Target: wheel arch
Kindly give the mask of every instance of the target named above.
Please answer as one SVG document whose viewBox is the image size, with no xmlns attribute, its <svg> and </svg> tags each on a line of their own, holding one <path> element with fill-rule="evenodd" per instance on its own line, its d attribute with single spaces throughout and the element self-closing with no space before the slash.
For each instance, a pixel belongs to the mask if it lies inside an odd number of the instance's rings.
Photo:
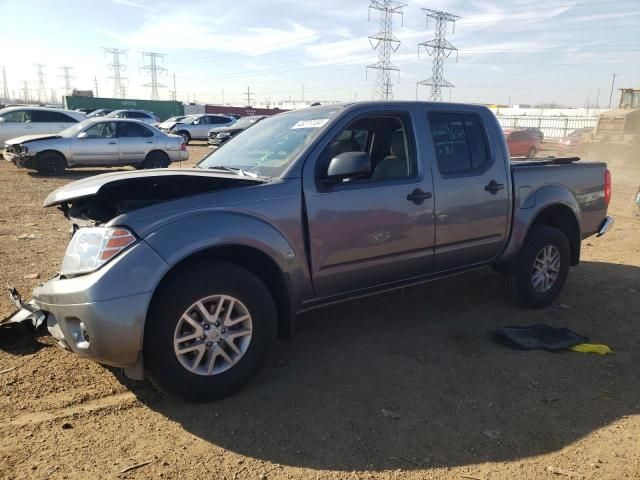
<svg viewBox="0 0 640 480">
<path fill-rule="evenodd" d="M 162 287 L 175 275 L 187 274 L 192 265 L 207 262 L 220 261 L 240 266 L 248 270 L 261 280 L 273 297 L 277 310 L 278 338 L 288 338 L 293 334 L 295 314 L 293 310 L 290 293 L 285 275 L 277 262 L 266 253 L 252 246 L 237 244 L 224 244 L 207 247 L 187 255 L 169 268 L 157 284 L 151 298 L 145 322 L 145 330 L 149 322 L 148 315 L 155 300 L 162 291 Z"/>
<path fill-rule="evenodd" d="M 33 160 L 38 161 L 43 155 L 48 154 L 54 154 L 62 158 L 65 164 L 65 166 L 68 166 L 67 158 L 64 154 L 64 153 L 59 150 L 53 149 L 54 148 L 50 148 L 36 153 Z"/>
<path fill-rule="evenodd" d="M 515 190 L 528 192 L 520 198 L 519 192 L 514 200 L 515 206 L 511 235 L 504 251 L 495 263 L 496 269 L 500 271 L 508 270 L 518 255 L 533 224 L 552 226 L 562 231 L 569 241 L 571 252 L 571 265 L 575 266 L 579 263 L 581 248 L 581 223 L 582 219 L 580 206 L 574 195 L 564 185 L 550 184 L 532 192 L 525 187 Z"/>
</svg>

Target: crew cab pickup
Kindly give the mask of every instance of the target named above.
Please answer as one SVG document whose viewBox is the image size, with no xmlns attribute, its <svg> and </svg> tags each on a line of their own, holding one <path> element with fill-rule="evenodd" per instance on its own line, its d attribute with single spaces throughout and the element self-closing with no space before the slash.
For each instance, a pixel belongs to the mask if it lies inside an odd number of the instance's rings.
<svg viewBox="0 0 640 480">
<path fill-rule="evenodd" d="M 459 104 L 404 102 L 372 102 L 310 107 L 269 117 L 229 141 L 192 169 L 168 169 L 111 173 L 76 181 L 49 194 L 44 206 L 59 206 L 72 223 L 74 233 L 57 276 L 34 290 L 34 303 L 47 314 L 49 331 L 74 353 L 120 368 L 135 379 L 147 375 L 166 393 L 198 401 L 222 396 L 238 388 L 259 365 L 275 336 L 291 335 L 298 312 L 331 303 L 430 280 L 488 265 L 504 274 L 506 289 L 516 302 L 534 307 L 548 306 L 560 293 L 571 266 L 579 264 L 582 239 L 604 234 L 614 221 L 606 213 L 611 194 L 611 179 L 605 163 L 585 163 L 570 159 L 544 159 L 511 163 L 504 135 L 494 115 L 484 107 Z"/>
</svg>

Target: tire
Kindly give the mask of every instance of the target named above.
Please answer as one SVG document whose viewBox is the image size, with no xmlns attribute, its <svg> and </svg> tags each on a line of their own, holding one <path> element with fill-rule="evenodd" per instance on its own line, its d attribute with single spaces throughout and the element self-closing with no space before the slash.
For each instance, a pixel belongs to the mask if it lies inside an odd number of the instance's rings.
<svg viewBox="0 0 640 480">
<path fill-rule="evenodd" d="M 531 148 L 527 153 L 526 158 L 531 159 L 533 159 L 537 153 L 535 148 Z"/>
<path fill-rule="evenodd" d="M 541 225 L 533 225 L 527 235 L 517 258 L 513 266 L 504 276 L 504 285 L 507 293 L 517 304 L 538 308 L 550 305 L 560 293 L 566 281 L 570 265 L 570 248 L 568 239 L 563 232 L 553 227 Z M 556 278 L 549 286 L 547 281 L 549 277 L 542 275 L 543 282 L 537 286 L 533 282 L 540 282 L 541 275 L 534 270 L 543 264 L 542 260 L 535 261 L 544 255 L 545 248 L 548 252 L 559 254 L 559 264 L 552 268 L 550 261 L 548 266 L 547 275 L 552 276 L 555 272 Z"/>
<path fill-rule="evenodd" d="M 153 151 L 148 154 L 143 163 L 143 169 L 167 168 L 170 163 L 169 159 L 165 153 L 157 151 Z"/>
<path fill-rule="evenodd" d="M 183 138 L 185 145 L 188 145 L 191 140 L 191 135 L 186 131 L 180 131 L 176 134 L 179 135 Z"/>
<path fill-rule="evenodd" d="M 66 165 L 66 160 L 61 154 L 54 152 L 46 152 L 37 157 L 35 166 L 38 173 L 48 176 L 59 176 L 65 173 Z"/>
<path fill-rule="evenodd" d="M 274 300 L 265 285 L 254 275 L 244 268 L 224 262 L 192 262 L 171 275 L 155 294 L 146 322 L 143 352 L 145 369 L 152 382 L 162 391 L 172 396 L 191 401 L 208 401 L 226 396 L 244 385 L 261 364 L 264 356 L 276 338 L 277 316 Z M 237 338 L 234 344 L 242 354 L 236 355 L 227 342 L 214 339 L 224 334 L 224 326 L 231 324 L 222 318 L 230 311 L 237 318 L 250 318 L 227 329 L 226 335 L 237 336 L 240 331 L 251 331 L 250 335 Z M 200 300 L 207 310 L 215 313 L 218 303 L 205 303 L 210 299 L 227 299 L 220 316 L 221 323 L 219 327 L 204 320 L 200 309 L 192 309 Z M 177 338 L 190 336 L 198 337 L 180 344 L 181 349 L 208 349 L 203 353 L 197 350 L 180 355 L 174 344 Z M 237 363 L 230 364 L 220 353 L 220 348 L 226 350 L 227 356 Z M 214 367 L 214 373 L 207 372 L 212 355 Z M 236 299 L 234 307 L 229 309 L 230 299 Z M 184 321 L 187 312 L 192 321 Z M 201 326 L 199 332 L 192 326 L 197 324 Z M 190 370 L 195 365 L 196 371 Z"/>
</svg>

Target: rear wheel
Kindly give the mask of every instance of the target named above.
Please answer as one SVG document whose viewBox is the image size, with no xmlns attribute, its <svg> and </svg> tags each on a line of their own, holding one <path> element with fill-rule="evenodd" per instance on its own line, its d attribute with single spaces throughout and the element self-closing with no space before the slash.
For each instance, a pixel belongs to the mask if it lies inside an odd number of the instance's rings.
<svg viewBox="0 0 640 480">
<path fill-rule="evenodd" d="M 206 401 L 225 396 L 243 385 L 258 368 L 264 355 L 275 338 L 276 330 L 276 308 L 270 293 L 263 283 L 249 271 L 241 267 L 223 262 L 207 262 L 189 266 L 174 274 L 156 294 L 146 323 L 143 354 L 145 367 L 150 378 L 161 390 L 173 396 L 195 401 Z"/>
<path fill-rule="evenodd" d="M 169 159 L 165 153 L 157 151 L 149 153 L 143 163 L 143 168 L 147 169 L 162 168 L 167 168 L 170 163 Z"/>
<path fill-rule="evenodd" d="M 66 167 L 66 160 L 61 154 L 54 152 L 45 152 L 36 158 L 36 169 L 40 174 L 50 176 L 58 176 L 64 174 Z"/>
<path fill-rule="evenodd" d="M 532 225 L 512 270 L 505 274 L 505 288 L 510 297 L 517 303 L 534 307 L 543 307 L 552 303 L 561 291 L 568 275 L 570 260 L 570 249 L 568 240 L 562 231 L 555 228 L 543 225 Z"/>
<path fill-rule="evenodd" d="M 180 131 L 176 133 L 182 137 L 185 144 L 186 145 L 188 145 L 191 140 L 191 135 L 186 131 Z"/>
</svg>

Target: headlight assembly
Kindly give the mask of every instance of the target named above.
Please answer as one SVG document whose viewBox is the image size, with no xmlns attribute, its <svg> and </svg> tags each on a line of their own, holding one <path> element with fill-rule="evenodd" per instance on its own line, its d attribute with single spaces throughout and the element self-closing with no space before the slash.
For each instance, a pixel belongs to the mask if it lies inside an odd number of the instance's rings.
<svg viewBox="0 0 640 480">
<path fill-rule="evenodd" d="M 76 231 L 68 247 L 61 265 L 60 274 L 67 276 L 88 273 L 96 270 L 120 253 L 136 241 L 136 237 L 128 230 L 122 227 L 83 227 Z"/>
</svg>

